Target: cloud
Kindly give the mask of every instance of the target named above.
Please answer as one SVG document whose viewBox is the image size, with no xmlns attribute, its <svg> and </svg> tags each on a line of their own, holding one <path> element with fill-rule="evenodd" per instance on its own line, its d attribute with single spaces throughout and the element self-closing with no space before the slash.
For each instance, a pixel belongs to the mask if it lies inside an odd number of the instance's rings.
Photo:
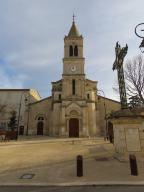
<svg viewBox="0 0 144 192">
<path fill-rule="evenodd" d="M 60 1 L 56 0 L 12 0 L 14 1 L 6 0 L 4 1 L 0 0 L 0 24 L 1 28 L 0 35 L 0 61 L 2 59 L 0 73 L 1 87 L 22 88 L 35 88 L 39 90 L 41 95 L 44 97 L 49 95 L 51 91 L 51 81 L 55 81 L 61 78 L 63 63 L 62 65 L 63 51 L 63 38 L 69 31 L 71 24 L 73 11 L 76 15 L 76 24 L 78 27 L 79 31 L 84 37 L 84 46 L 86 61 L 86 73 L 88 77 L 99 81 L 98 85 L 103 88 L 108 95 L 112 95 L 112 87 L 116 74 L 111 70 L 115 57 L 114 49 L 116 41 L 119 41 L 123 47 L 127 42 L 129 47 L 127 58 L 131 57 L 138 53 L 138 48 L 140 41 L 134 34 L 134 28 L 143 18 L 143 8 L 144 4 L 143 0 L 132 1 L 130 0 L 123 0 L 119 1 L 111 0 L 107 1 L 103 0 L 99 1 L 91 0 L 92 1 L 75 0 L 71 1 L 63 0 Z"/>
<path fill-rule="evenodd" d="M 25 79 L 25 76 L 21 75 L 16 76 L 18 77 L 13 76 L 9 76 L 9 74 L 7 74 L 1 67 L 0 69 L 0 88 L 22 88 L 22 83 Z"/>
</svg>

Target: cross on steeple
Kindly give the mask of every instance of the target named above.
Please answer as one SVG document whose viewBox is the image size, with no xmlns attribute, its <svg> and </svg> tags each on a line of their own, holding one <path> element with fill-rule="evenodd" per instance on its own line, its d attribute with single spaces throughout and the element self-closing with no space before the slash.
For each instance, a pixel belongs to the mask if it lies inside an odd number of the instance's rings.
<svg viewBox="0 0 144 192">
<path fill-rule="evenodd" d="M 73 22 L 75 22 L 75 17 L 76 17 L 73 12 Z"/>
</svg>

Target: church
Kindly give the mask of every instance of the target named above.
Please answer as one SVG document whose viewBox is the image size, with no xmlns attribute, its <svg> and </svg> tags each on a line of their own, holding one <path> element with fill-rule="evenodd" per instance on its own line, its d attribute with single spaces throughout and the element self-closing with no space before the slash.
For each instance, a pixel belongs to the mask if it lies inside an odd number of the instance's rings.
<svg viewBox="0 0 144 192">
<path fill-rule="evenodd" d="M 48 135 L 54 137 L 93 137 L 107 134 L 108 129 L 110 122 L 107 121 L 106 117 L 111 111 L 115 111 L 120 109 L 120 103 L 116 101 L 106 98 L 103 96 L 98 95 L 98 90 L 97 86 L 98 82 L 93 80 L 87 79 L 85 72 L 85 59 L 83 53 L 83 36 L 79 33 L 74 20 L 68 34 L 64 38 L 64 46 L 63 69 L 62 77 L 59 81 L 54 81 L 50 84 L 52 84 L 51 96 L 41 99 L 36 91 L 32 101 L 30 101 L 26 107 L 22 106 L 24 110 L 17 110 L 19 123 L 18 124 L 18 130 L 20 135 Z M 7 89 L 3 90 L 0 90 L 0 99 L 2 91 L 7 93 Z M 18 97 L 15 102 L 19 101 Z M 23 90 L 20 91 L 23 95 Z M 15 93 L 19 91 L 16 89 Z M 9 95 L 11 94 L 9 89 Z"/>
</svg>

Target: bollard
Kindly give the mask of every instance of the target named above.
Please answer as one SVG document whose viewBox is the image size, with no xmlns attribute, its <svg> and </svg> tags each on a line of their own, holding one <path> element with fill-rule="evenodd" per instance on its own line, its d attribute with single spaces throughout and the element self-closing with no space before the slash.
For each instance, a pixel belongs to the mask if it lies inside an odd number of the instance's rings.
<svg viewBox="0 0 144 192">
<path fill-rule="evenodd" d="M 78 155 L 77 158 L 77 177 L 82 177 L 83 175 L 83 159 L 82 155 Z"/>
<path fill-rule="evenodd" d="M 129 155 L 130 167 L 131 171 L 131 175 L 137 176 L 138 175 L 137 164 L 136 158 L 135 155 Z"/>
</svg>

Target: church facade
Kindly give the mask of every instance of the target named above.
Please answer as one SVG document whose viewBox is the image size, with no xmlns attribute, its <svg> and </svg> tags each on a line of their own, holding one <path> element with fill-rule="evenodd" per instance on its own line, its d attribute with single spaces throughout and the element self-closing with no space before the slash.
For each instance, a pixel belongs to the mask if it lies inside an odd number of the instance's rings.
<svg viewBox="0 0 144 192">
<path fill-rule="evenodd" d="M 85 69 L 85 59 L 83 53 L 83 37 L 79 33 L 76 26 L 74 20 L 67 36 L 64 37 L 64 48 L 63 69 L 62 78 L 58 81 L 52 82 L 52 92 L 51 96 L 43 99 L 37 96 L 34 100 L 24 107 L 24 102 L 23 105 L 23 111 L 22 115 L 20 115 L 21 111 L 20 108 L 17 108 L 19 124 L 18 123 L 18 128 L 19 134 L 23 135 L 48 135 L 54 137 L 92 137 L 96 136 L 105 135 L 107 131 L 109 122 L 107 122 L 106 118 L 107 114 L 113 111 L 120 109 L 120 103 L 116 101 L 103 97 L 97 94 L 97 82 L 86 78 Z M 23 98 L 22 93 L 19 99 L 15 97 L 15 107 L 18 101 Z M 0 102 L 3 101 L 1 93 L 2 92 L 0 89 Z M 22 116 L 23 121 L 22 122 L 20 116 Z M 20 127 L 23 127 L 23 130 L 20 130 Z M 6 118 L 5 121 L 9 121 Z M 9 92 L 10 96 L 12 93 Z"/>
<path fill-rule="evenodd" d="M 83 37 L 79 33 L 76 26 L 74 20 L 67 36 L 64 37 L 64 50 L 63 67 L 63 71 L 62 78 L 58 81 L 52 83 L 52 94 L 51 96 L 41 100 L 39 100 L 29 105 L 28 112 L 29 119 L 28 124 L 28 135 L 46 135 L 58 137 L 82 137 L 97 136 L 101 135 L 106 134 L 107 130 L 108 123 L 106 119 L 106 115 L 112 111 L 120 109 L 120 103 L 103 97 L 97 94 L 97 81 L 93 81 L 86 78 L 85 69 L 85 59 L 83 53 Z"/>
</svg>

